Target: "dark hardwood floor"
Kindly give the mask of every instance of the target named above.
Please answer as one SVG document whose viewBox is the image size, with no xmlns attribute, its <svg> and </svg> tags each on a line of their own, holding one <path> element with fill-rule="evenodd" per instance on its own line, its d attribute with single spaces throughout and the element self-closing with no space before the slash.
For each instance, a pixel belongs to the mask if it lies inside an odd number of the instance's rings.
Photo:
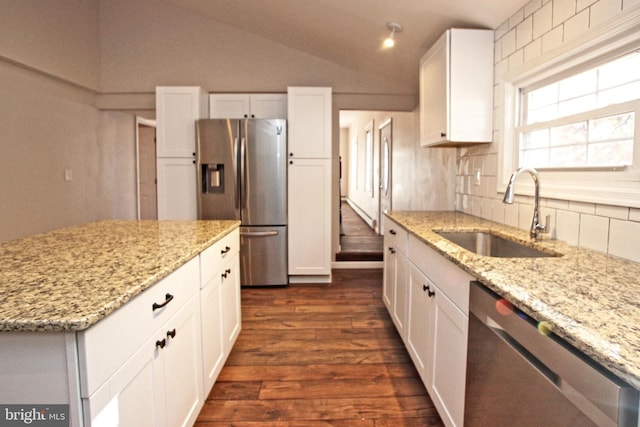
<svg viewBox="0 0 640 427">
<path fill-rule="evenodd" d="M 341 249 L 336 255 L 336 261 L 383 261 L 383 236 L 377 234 L 351 207 L 347 202 L 341 201 L 340 245 Z"/>
<path fill-rule="evenodd" d="M 229 358 L 207 400 L 196 423 L 197 427 L 236 426 L 240 427 L 319 426 L 355 427 L 436 426 L 443 425 L 382 303 L 382 270 L 334 270 L 332 284 L 297 284 L 282 288 L 242 288 L 243 329 Z"/>
</svg>

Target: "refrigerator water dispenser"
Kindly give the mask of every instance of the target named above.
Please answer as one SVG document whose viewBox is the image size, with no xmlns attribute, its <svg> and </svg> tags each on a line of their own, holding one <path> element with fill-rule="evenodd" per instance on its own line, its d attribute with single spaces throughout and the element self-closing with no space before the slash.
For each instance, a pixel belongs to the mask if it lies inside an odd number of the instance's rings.
<svg viewBox="0 0 640 427">
<path fill-rule="evenodd" d="M 220 163 L 221 164 L 202 164 L 202 193 L 224 193 L 224 164 Z"/>
</svg>

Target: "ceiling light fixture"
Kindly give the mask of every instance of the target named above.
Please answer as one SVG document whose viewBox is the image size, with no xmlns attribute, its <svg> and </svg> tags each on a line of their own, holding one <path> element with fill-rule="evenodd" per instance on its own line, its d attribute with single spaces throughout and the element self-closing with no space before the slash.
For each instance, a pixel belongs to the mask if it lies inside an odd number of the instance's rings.
<svg viewBox="0 0 640 427">
<path fill-rule="evenodd" d="M 390 48 L 394 46 L 395 42 L 394 38 L 395 34 L 401 32 L 403 28 L 402 27 L 399 23 L 393 22 L 389 22 L 386 24 L 387 28 L 391 31 L 389 37 L 384 40 L 383 45 L 386 48 Z"/>
</svg>

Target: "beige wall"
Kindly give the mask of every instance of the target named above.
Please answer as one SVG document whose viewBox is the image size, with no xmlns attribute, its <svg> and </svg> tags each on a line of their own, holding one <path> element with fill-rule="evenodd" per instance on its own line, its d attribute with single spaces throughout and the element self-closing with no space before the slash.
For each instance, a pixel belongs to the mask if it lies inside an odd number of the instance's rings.
<svg viewBox="0 0 640 427">
<path fill-rule="evenodd" d="M 498 177 L 499 147 L 504 137 L 505 110 L 503 96 L 505 75 L 530 68 L 544 66 L 543 60 L 551 60 L 568 45 L 574 44 L 579 37 L 589 37 L 590 32 L 598 31 L 617 17 L 627 16 L 633 9 L 637 15 L 640 2 L 636 0 L 602 0 L 585 2 L 569 0 L 535 0 L 529 2 L 495 31 L 495 136 L 493 144 L 459 149 L 457 164 L 457 209 L 478 216 L 525 229 L 529 229 L 533 208 L 533 197 L 518 197 L 513 205 L 502 204 L 503 181 Z M 541 182 L 542 216 L 551 215 L 551 236 L 571 244 L 633 260 L 640 261 L 636 236 L 640 235 L 640 209 L 559 199 L 544 198 L 544 176 Z M 478 168 L 481 172 L 481 186 L 472 185 L 474 172 Z"/>
</svg>

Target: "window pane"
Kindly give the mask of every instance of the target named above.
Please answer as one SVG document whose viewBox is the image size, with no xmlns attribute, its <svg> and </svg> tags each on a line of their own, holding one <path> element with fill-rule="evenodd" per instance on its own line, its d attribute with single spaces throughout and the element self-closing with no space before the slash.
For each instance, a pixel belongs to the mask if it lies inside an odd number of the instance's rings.
<svg viewBox="0 0 640 427">
<path fill-rule="evenodd" d="M 550 149 L 550 155 L 549 166 L 558 167 L 563 167 L 582 166 L 586 165 L 587 151 L 586 146 L 582 145 L 575 145 L 571 146 L 564 146 Z"/>
<path fill-rule="evenodd" d="M 620 141 L 592 144 L 589 145 L 588 156 L 590 166 L 632 165 L 633 156 L 633 140 L 627 140 L 625 141 Z"/>
<path fill-rule="evenodd" d="M 628 113 L 620 115 L 613 116 L 597 119 L 589 120 L 589 141 L 602 141 L 626 138 L 632 138 L 634 130 L 634 113 Z"/>
<path fill-rule="evenodd" d="M 633 53 L 611 62 L 600 67 L 599 72 L 599 88 L 604 89 L 625 84 L 631 82 L 640 80 L 640 53 Z"/>
<path fill-rule="evenodd" d="M 558 84 L 554 84 L 529 92 L 527 96 L 528 97 L 527 101 L 529 109 L 536 109 L 541 107 L 550 105 L 558 103 Z"/>
<path fill-rule="evenodd" d="M 596 92 L 597 88 L 597 70 L 590 70 L 590 71 L 571 77 L 559 82 L 559 98 L 561 101 L 570 99 Z"/>
<path fill-rule="evenodd" d="M 640 99 L 640 81 L 636 81 L 625 85 L 612 88 L 598 93 L 598 107 L 604 107 L 637 99 Z"/>
<path fill-rule="evenodd" d="M 573 124 L 551 128 L 551 146 L 557 146 L 566 145 L 583 144 L 587 142 L 587 122 L 580 122 Z"/>
<path fill-rule="evenodd" d="M 548 147 L 549 143 L 549 129 L 542 129 L 544 130 L 530 132 L 523 134 L 523 148 L 527 150 L 533 149 L 537 148 Z"/>
<path fill-rule="evenodd" d="M 541 149 L 525 151 L 521 151 L 520 156 L 520 162 L 521 166 L 538 167 L 543 167 L 548 165 L 549 155 L 549 150 L 545 148 L 546 149 Z"/>
<path fill-rule="evenodd" d="M 559 112 L 558 117 L 565 117 L 571 115 L 580 113 L 591 110 L 597 108 L 597 99 L 595 94 L 591 94 L 585 96 L 564 101 L 559 104 Z"/>
<path fill-rule="evenodd" d="M 541 122 L 551 120 L 558 117 L 558 104 L 552 104 L 554 105 L 539 108 L 534 110 L 530 110 L 527 114 L 527 118 L 526 123 L 529 124 Z"/>
</svg>

